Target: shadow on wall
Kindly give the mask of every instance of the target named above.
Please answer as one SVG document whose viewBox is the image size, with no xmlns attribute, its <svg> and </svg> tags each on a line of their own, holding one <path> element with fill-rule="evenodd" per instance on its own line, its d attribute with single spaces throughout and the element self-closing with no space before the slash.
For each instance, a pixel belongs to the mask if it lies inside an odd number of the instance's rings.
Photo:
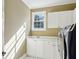
<svg viewBox="0 0 79 59">
<path fill-rule="evenodd" d="M 6 51 L 6 56 L 5 54 L 4 59 L 6 58 L 7 59 L 11 59 L 9 58 L 14 59 L 16 54 L 19 50 L 21 46 L 25 39 L 25 36 L 26 32 L 25 34 L 26 27 L 26 23 L 24 23 L 20 28 L 12 37 L 8 42 L 8 44 L 7 42 L 5 46 L 4 47 L 4 51 Z"/>
</svg>

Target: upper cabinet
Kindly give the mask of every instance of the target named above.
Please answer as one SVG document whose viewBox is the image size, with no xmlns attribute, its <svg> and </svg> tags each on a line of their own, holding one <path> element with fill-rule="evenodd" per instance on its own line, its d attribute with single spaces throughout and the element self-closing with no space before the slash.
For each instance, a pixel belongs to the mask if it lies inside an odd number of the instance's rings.
<svg viewBox="0 0 79 59">
<path fill-rule="evenodd" d="M 73 12 L 75 11 L 71 10 L 70 11 L 66 11 L 54 12 L 50 13 L 52 12 L 48 13 L 48 28 L 58 28 L 58 27 L 62 28 L 68 25 L 74 24 L 73 23 L 74 18 L 75 19 L 73 14 L 75 14 Z"/>
<path fill-rule="evenodd" d="M 58 26 L 58 17 L 57 19 L 58 15 L 59 14 L 55 13 L 51 12 L 53 13 L 48 13 L 48 28 L 57 28 Z"/>
</svg>

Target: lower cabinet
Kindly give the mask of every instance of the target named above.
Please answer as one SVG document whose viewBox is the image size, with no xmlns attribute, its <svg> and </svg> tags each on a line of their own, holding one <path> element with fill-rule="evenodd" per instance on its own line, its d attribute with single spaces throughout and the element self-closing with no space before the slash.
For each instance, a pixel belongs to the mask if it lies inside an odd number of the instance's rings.
<svg viewBox="0 0 79 59">
<path fill-rule="evenodd" d="M 28 39 L 27 40 L 27 54 L 32 57 L 43 58 L 43 41 L 35 38 L 30 38 Z"/>
<path fill-rule="evenodd" d="M 58 50 L 57 42 L 55 40 L 53 43 L 53 40 L 48 41 L 50 40 L 44 42 L 44 58 L 47 59 L 60 59 L 60 56 Z"/>
<path fill-rule="evenodd" d="M 60 59 L 60 55 L 58 51 L 57 39 L 27 39 L 27 53 L 29 56 L 41 58 L 46 59 Z"/>
<path fill-rule="evenodd" d="M 37 39 L 35 43 L 36 45 L 35 44 L 36 49 L 35 53 L 36 51 L 36 54 L 35 56 L 38 58 L 43 58 L 43 41 L 38 39 Z"/>
</svg>

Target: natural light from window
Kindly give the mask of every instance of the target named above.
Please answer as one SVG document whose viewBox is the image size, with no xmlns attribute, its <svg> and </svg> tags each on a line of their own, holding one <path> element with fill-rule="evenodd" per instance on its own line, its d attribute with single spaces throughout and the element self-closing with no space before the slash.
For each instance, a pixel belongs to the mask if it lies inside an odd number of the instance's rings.
<svg viewBox="0 0 79 59">
<path fill-rule="evenodd" d="M 26 27 L 26 23 L 24 23 L 20 28 L 13 36 L 4 47 L 4 51 L 6 52 L 6 56 L 5 54 L 4 59 L 14 59 L 15 55 L 18 51 L 25 39 L 25 36 L 26 32 L 25 34 Z"/>
</svg>

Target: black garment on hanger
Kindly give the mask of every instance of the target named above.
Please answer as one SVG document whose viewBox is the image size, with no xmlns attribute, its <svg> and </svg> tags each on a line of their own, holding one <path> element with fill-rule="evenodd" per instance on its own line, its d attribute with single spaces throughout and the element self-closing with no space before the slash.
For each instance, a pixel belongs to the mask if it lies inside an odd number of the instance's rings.
<svg viewBox="0 0 79 59">
<path fill-rule="evenodd" d="M 76 59 L 76 24 L 73 30 L 69 32 L 68 38 L 68 42 L 69 48 L 68 47 L 69 51 L 69 59 Z M 70 26 L 73 27 L 73 26 L 74 25 Z"/>
<path fill-rule="evenodd" d="M 67 48 L 65 39 L 65 35 L 64 38 L 64 59 L 68 58 L 67 57 Z"/>
</svg>

